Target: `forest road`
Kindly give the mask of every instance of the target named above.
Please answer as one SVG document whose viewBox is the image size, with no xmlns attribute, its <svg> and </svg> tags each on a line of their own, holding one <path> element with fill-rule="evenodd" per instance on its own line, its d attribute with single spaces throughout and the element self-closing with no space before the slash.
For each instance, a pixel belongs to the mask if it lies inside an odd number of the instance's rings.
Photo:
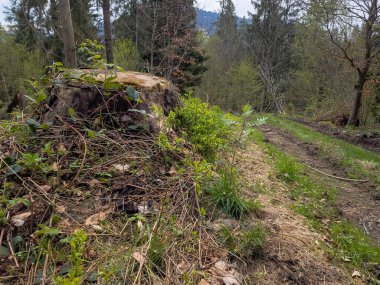
<svg viewBox="0 0 380 285">
<path fill-rule="evenodd" d="M 339 179 L 331 176 L 343 178 L 347 178 L 347 171 L 332 158 L 321 156 L 317 146 L 309 143 L 302 142 L 287 132 L 269 125 L 265 125 L 260 128 L 265 136 L 266 141 L 272 144 L 286 153 L 294 157 L 300 162 L 306 165 L 305 170 L 309 176 L 313 176 L 323 180 L 331 182 L 331 187 L 335 187 L 338 191 L 336 202 L 336 206 L 344 217 L 367 233 L 380 245 L 380 197 L 378 193 L 376 196 L 376 185 L 372 182 L 362 182 Z"/>
</svg>

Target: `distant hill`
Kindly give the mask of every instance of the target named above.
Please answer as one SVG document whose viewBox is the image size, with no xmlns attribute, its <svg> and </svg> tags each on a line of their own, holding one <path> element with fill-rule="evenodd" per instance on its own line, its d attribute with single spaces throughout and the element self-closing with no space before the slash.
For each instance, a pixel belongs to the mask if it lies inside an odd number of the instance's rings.
<svg viewBox="0 0 380 285">
<path fill-rule="evenodd" d="M 207 34 L 211 35 L 215 33 L 216 32 L 216 28 L 215 24 L 217 21 L 219 17 L 219 13 L 215 12 L 207 11 L 200 9 L 196 9 L 197 16 L 196 23 L 197 29 L 199 29 L 204 30 Z"/>
<path fill-rule="evenodd" d="M 203 30 L 209 35 L 213 35 L 216 31 L 216 27 L 215 23 L 216 23 L 219 17 L 219 13 L 217 12 L 207 11 L 200 9 L 197 8 L 196 11 L 197 15 L 196 24 L 197 29 L 199 29 Z M 239 25 L 240 25 L 243 19 L 239 17 L 237 18 L 238 24 Z"/>
</svg>

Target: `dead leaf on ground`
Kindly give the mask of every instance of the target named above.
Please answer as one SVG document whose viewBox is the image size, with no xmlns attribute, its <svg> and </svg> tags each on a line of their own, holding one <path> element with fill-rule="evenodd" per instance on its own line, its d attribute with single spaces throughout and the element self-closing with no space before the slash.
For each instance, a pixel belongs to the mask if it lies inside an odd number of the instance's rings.
<svg viewBox="0 0 380 285">
<path fill-rule="evenodd" d="M 42 190 L 47 193 L 48 191 L 49 193 L 49 191 L 52 187 L 49 185 L 44 185 L 40 186 L 41 189 Z"/>
<path fill-rule="evenodd" d="M 201 280 L 198 284 L 199 285 L 212 285 L 206 281 L 207 280 L 202 279 Z"/>
<path fill-rule="evenodd" d="M 12 224 L 16 227 L 20 227 L 23 226 L 27 218 L 31 216 L 33 214 L 30 212 L 26 212 L 19 214 L 12 217 L 11 220 Z"/>
<path fill-rule="evenodd" d="M 177 265 L 177 269 L 178 273 L 182 275 L 182 274 L 186 273 L 190 270 L 191 266 L 192 265 L 188 262 L 186 261 L 182 261 Z"/>
<path fill-rule="evenodd" d="M 225 262 L 220 260 L 215 263 L 215 264 L 209 271 L 212 275 L 217 276 L 222 280 L 225 285 L 240 285 L 243 279 L 243 276 L 229 265 Z"/>
<path fill-rule="evenodd" d="M 140 263 L 143 263 L 145 261 L 145 257 L 139 252 L 134 252 L 132 255 L 135 260 Z"/>
<path fill-rule="evenodd" d="M 172 166 L 169 171 L 168 174 L 172 176 L 179 174 L 178 173 L 178 172 L 175 166 Z"/>
<path fill-rule="evenodd" d="M 90 187 L 93 187 L 97 185 L 99 185 L 102 183 L 100 181 L 96 179 L 93 179 L 89 181 L 88 184 Z"/>
<path fill-rule="evenodd" d="M 112 208 L 110 208 L 104 211 L 100 212 L 99 212 L 91 216 L 86 219 L 84 224 L 87 226 L 91 226 L 99 224 L 99 222 L 100 222 L 106 219 L 111 212 L 112 212 Z"/>
<path fill-rule="evenodd" d="M 56 172 L 58 171 L 60 167 L 58 163 L 56 162 L 54 162 L 51 167 L 52 170 Z"/>
<path fill-rule="evenodd" d="M 124 164 L 113 164 L 112 167 L 116 170 L 122 173 L 123 173 L 129 170 L 130 169 L 130 165 L 126 164 L 122 165 Z"/>
<path fill-rule="evenodd" d="M 66 152 L 67 149 L 66 148 L 64 144 L 62 143 L 60 143 L 58 147 L 58 152 L 62 153 L 62 154 Z"/>
<path fill-rule="evenodd" d="M 60 214 L 64 213 L 66 210 L 66 208 L 62 205 L 57 205 L 55 209 L 56 212 Z"/>
<path fill-rule="evenodd" d="M 222 279 L 224 284 L 227 285 L 240 285 L 240 283 L 236 278 L 229 276 L 227 277 L 223 277 Z"/>
</svg>

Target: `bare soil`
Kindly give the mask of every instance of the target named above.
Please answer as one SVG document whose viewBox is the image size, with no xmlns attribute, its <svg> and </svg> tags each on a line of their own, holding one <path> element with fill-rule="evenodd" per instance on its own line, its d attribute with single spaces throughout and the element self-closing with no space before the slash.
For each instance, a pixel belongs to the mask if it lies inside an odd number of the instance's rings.
<svg viewBox="0 0 380 285">
<path fill-rule="evenodd" d="M 347 172 L 335 162 L 333 158 L 325 158 L 319 155 L 318 147 L 314 145 L 300 141 L 287 132 L 271 126 L 267 125 L 261 128 L 265 135 L 266 140 L 280 149 L 293 156 L 299 161 L 313 169 L 307 168 L 308 174 L 313 175 L 317 175 L 327 181 L 332 179 L 334 186 L 338 189 L 337 202 L 337 207 L 344 217 L 369 234 L 374 240 L 380 244 L 380 201 L 376 193 L 376 186 L 371 182 L 365 182 L 345 181 L 329 177 L 313 170 L 316 169 L 326 174 L 341 177 L 347 177 Z"/>
<path fill-rule="evenodd" d="M 298 119 L 294 121 L 296 121 L 312 128 L 317 131 L 322 133 L 351 143 L 360 146 L 364 148 L 375 152 L 380 153 L 380 130 L 376 132 L 349 131 L 341 127 L 331 125 L 321 122 L 308 121 L 304 119 Z"/>
<path fill-rule="evenodd" d="M 311 230 L 308 226 L 305 218 L 295 213 L 291 208 L 292 202 L 289 196 L 289 190 L 272 175 L 273 171 L 268 163 L 266 155 L 260 147 L 251 143 L 245 150 L 240 153 L 237 165 L 247 185 L 253 185 L 266 190 L 261 193 L 250 190 L 245 191 L 246 196 L 259 200 L 264 206 L 261 215 L 252 218 L 252 224 L 263 224 L 269 231 L 266 249 L 264 255 L 247 266 L 245 274 L 249 276 L 252 284 L 348 284 L 365 284 L 362 279 L 352 279 L 350 275 L 338 265 L 333 263 L 322 248 L 323 236 Z"/>
</svg>

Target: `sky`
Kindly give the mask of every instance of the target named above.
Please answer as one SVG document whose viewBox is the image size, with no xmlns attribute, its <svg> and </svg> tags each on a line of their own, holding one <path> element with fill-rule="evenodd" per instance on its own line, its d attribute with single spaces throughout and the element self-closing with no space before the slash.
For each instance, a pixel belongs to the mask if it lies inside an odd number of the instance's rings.
<svg viewBox="0 0 380 285">
<path fill-rule="evenodd" d="M 240 17 L 247 16 L 247 14 L 248 10 L 252 10 L 251 0 L 234 0 L 237 15 Z M 209 11 L 219 11 L 220 7 L 219 4 L 219 0 L 197 0 L 197 6 L 202 9 Z M 4 7 L 9 5 L 10 0 L 0 0 L 0 23 L 4 23 L 5 20 Z"/>
<path fill-rule="evenodd" d="M 234 0 L 235 7 L 236 9 L 236 13 L 239 17 L 243 17 L 248 15 L 248 11 L 252 11 L 253 7 L 251 3 L 251 0 Z M 197 0 L 197 6 L 202 9 L 208 11 L 219 11 L 220 7 L 219 0 Z"/>
<path fill-rule="evenodd" d="M 5 21 L 5 17 L 6 17 L 4 13 L 4 6 L 8 6 L 10 2 L 10 0 L 0 0 L 0 22 L 2 25 Z"/>
</svg>

